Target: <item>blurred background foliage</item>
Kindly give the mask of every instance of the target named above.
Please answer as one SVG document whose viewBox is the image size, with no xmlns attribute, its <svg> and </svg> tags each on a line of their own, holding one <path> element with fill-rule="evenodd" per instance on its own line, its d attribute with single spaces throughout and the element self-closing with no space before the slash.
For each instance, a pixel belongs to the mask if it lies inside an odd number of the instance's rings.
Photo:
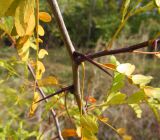
<svg viewBox="0 0 160 140">
<path fill-rule="evenodd" d="M 21 140 L 50 139 L 53 135 L 54 127 L 54 122 L 45 118 L 50 118 L 49 113 L 45 112 L 43 108 L 37 110 L 37 115 L 32 118 L 28 118 L 29 107 L 32 101 L 32 83 L 27 83 L 26 78 L 32 79 L 25 68 L 21 68 L 23 64 L 17 62 L 17 55 L 13 48 L 9 47 L 11 44 L 7 38 L 0 39 L 0 45 L 1 49 L 0 54 L 0 105 L 1 109 L 0 116 L 0 139 L 5 140 Z M 121 22 L 121 12 L 122 0 L 58 0 L 67 28 L 75 46 L 82 52 L 98 51 L 104 49 L 105 43 L 109 41 Z M 126 106 L 107 109 L 104 115 L 110 118 L 110 122 L 117 127 L 125 127 L 130 135 L 132 135 L 134 140 L 160 140 L 160 127 L 150 110 L 144 106 L 141 107 L 146 111 L 143 112 L 142 119 L 138 119 L 132 110 L 131 110 Z M 44 63 L 46 66 L 46 75 L 53 75 L 57 77 L 61 83 L 68 85 L 72 82 L 70 62 L 62 41 L 53 16 L 53 21 L 48 24 L 41 23 L 45 29 L 45 36 L 41 39 L 45 42 L 40 46 L 49 50 L 49 56 L 45 58 Z M 160 30 L 160 17 L 157 10 L 154 10 L 131 17 L 118 37 L 113 46 L 115 48 L 122 47 L 142 42 L 154 37 Z M 142 73 L 148 75 L 152 75 L 154 79 L 151 86 L 160 86 L 160 77 L 159 75 L 160 63 L 158 59 L 154 57 L 149 57 L 148 55 L 128 54 L 116 55 L 116 57 L 121 62 L 127 62 L 135 64 L 137 69 L 135 73 Z M 108 89 L 112 80 L 91 65 L 87 64 L 86 68 L 87 78 L 86 76 L 85 92 L 95 97 L 100 102 L 104 97 Z M 103 140 L 107 139 L 112 140 L 116 140 L 120 138 L 108 127 L 100 123 L 99 135 L 98 133 L 99 140 Z M 45 0 L 40 0 L 40 7 L 41 11 L 47 11 L 51 13 L 48 5 Z M 128 93 L 132 93 L 135 91 L 135 87 L 131 87 L 126 82 L 126 86 L 123 90 Z M 55 87 L 45 89 L 46 93 L 52 93 L 55 89 Z M 101 62 L 108 62 L 108 57 L 104 57 L 97 60 Z M 62 116 L 62 126 L 67 125 L 65 116 Z M 141 5 L 145 5 L 150 0 L 144 0 Z M 135 1 L 132 1 L 131 4 L 134 5 Z M 57 108 L 52 103 L 52 107 Z M 8 66 L 4 66 L 7 62 Z"/>
</svg>

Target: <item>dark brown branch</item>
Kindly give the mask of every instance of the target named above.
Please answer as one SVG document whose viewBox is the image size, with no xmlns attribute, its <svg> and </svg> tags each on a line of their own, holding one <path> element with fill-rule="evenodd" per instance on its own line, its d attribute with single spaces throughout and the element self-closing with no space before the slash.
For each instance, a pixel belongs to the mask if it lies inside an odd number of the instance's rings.
<svg viewBox="0 0 160 140">
<path fill-rule="evenodd" d="M 77 58 L 82 59 L 89 62 L 97 67 L 101 70 L 106 73 L 110 76 L 112 77 L 112 76 L 108 71 L 103 68 L 98 64 L 94 61 L 85 55 L 82 54 L 78 52 L 74 52 L 74 54 Z M 79 62 L 78 61 L 78 63 L 79 63 Z"/>
<path fill-rule="evenodd" d="M 62 136 L 60 127 L 58 119 L 56 115 L 56 112 L 52 109 L 51 108 L 51 113 L 55 122 L 56 127 L 58 134 L 59 139 L 62 140 L 63 140 L 63 137 Z M 36 84 L 37 88 L 40 93 L 43 99 L 44 98 L 46 97 L 45 94 L 41 88 L 39 87 L 37 81 Z M 28 64 L 28 68 L 31 73 L 33 78 L 35 79 L 33 80 L 36 80 L 34 72 L 30 64 Z M 48 99 L 45 99 L 45 102 L 48 102 Z"/>
<path fill-rule="evenodd" d="M 62 93 L 63 92 L 70 91 L 71 93 L 74 87 L 72 84 L 71 86 L 65 87 L 60 90 L 59 90 L 54 93 L 49 95 L 44 98 L 43 98 L 36 102 L 37 103 L 38 103 L 45 100 L 54 96 Z"/>
<path fill-rule="evenodd" d="M 144 48 L 151 44 L 151 41 L 149 40 L 150 41 L 146 41 L 138 44 L 123 48 L 112 50 L 106 50 L 98 52 L 97 52 L 93 54 L 86 55 L 86 57 L 88 57 L 92 59 L 97 58 L 108 55 L 118 54 L 123 53 L 133 52 L 135 50 L 139 49 Z M 86 61 L 84 58 L 81 58 L 77 61 L 81 62 Z M 158 40 L 154 40 L 152 43 L 154 43 L 156 41 L 158 44 L 160 42 L 159 38 Z"/>
</svg>

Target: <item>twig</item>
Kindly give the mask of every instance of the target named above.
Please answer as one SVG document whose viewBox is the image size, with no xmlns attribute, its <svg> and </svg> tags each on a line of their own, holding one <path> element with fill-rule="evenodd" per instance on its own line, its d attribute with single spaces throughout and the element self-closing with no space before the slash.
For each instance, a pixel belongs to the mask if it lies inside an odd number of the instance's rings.
<svg viewBox="0 0 160 140">
<path fill-rule="evenodd" d="M 133 51 L 132 53 L 145 54 L 149 54 L 153 55 L 160 54 L 160 52 L 149 52 L 137 51 Z"/>
<path fill-rule="evenodd" d="M 60 90 L 59 90 L 54 93 L 49 95 L 44 98 L 43 98 L 36 102 L 34 103 L 38 103 L 45 100 L 50 98 L 54 96 L 62 93 L 63 92 L 68 91 L 72 91 L 74 87 L 72 84 L 71 86 L 65 87 Z"/>
<path fill-rule="evenodd" d="M 63 139 L 61 132 L 60 125 L 58 119 L 56 115 L 56 112 L 52 109 L 51 108 L 51 113 L 55 122 L 56 128 L 57 128 L 58 136 L 60 140 L 64 140 Z M 45 95 L 45 94 L 41 88 L 39 87 L 37 81 L 36 84 L 38 90 L 43 98 L 47 97 Z M 34 72 L 30 64 L 28 64 L 28 68 L 31 73 L 33 78 L 34 78 L 34 81 L 36 79 L 35 76 Z M 48 102 L 48 99 L 45 99 L 45 102 Z"/>
</svg>

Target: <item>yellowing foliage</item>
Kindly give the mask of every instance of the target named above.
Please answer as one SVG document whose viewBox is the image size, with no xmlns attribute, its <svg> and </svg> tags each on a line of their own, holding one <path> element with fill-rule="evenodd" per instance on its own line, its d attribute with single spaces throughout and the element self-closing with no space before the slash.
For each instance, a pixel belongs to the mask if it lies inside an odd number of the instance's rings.
<svg viewBox="0 0 160 140">
<path fill-rule="evenodd" d="M 40 97 L 38 92 L 34 92 L 34 96 L 32 104 L 30 108 L 29 115 L 31 118 L 33 116 L 38 106 L 38 103 L 36 103 L 39 99 L 40 101 Z"/>
<path fill-rule="evenodd" d="M 75 129 L 64 129 L 62 132 L 62 136 L 65 138 L 75 136 L 77 136 L 77 133 Z"/>
<path fill-rule="evenodd" d="M 41 49 L 38 54 L 38 58 L 41 59 L 43 59 L 45 55 L 48 55 L 48 53 L 45 49 Z"/>
<path fill-rule="evenodd" d="M 40 36 L 44 36 L 45 32 L 42 26 L 40 25 L 38 25 L 38 33 Z"/>
<path fill-rule="evenodd" d="M 51 21 L 51 17 L 49 13 L 45 12 L 39 12 L 39 19 L 43 21 L 44 22 L 50 22 Z"/>
</svg>

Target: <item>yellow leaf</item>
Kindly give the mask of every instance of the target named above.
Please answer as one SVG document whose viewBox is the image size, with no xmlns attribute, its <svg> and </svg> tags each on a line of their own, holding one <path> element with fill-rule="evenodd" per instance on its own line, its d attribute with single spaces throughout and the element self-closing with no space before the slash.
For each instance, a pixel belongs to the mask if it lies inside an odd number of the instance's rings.
<svg viewBox="0 0 160 140">
<path fill-rule="evenodd" d="M 45 22 L 50 22 L 51 21 L 51 17 L 49 13 L 45 12 L 39 12 L 39 19 Z"/>
<path fill-rule="evenodd" d="M 123 140 L 132 140 L 132 137 L 128 135 L 123 135 Z"/>
<path fill-rule="evenodd" d="M 18 5 L 15 12 L 15 24 L 16 30 L 19 36 L 30 35 L 31 35 L 32 31 L 34 30 L 35 24 L 34 9 L 34 4 L 35 4 L 33 0 L 21 0 Z"/>
<path fill-rule="evenodd" d="M 45 33 L 43 27 L 40 25 L 38 25 L 38 33 L 40 36 L 44 36 Z"/>
<path fill-rule="evenodd" d="M 45 55 L 48 55 L 48 53 L 45 49 L 41 49 L 38 54 L 38 58 L 41 59 L 43 59 Z"/>
<path fill-rule="evenodd" d="M 135 66 L 129 63 L 126 63 L 118 65 L 116 69 L 117 69 L 118 72 L 126 75 L 129 76 L 134 72 L 135 68 Z"/>
<path fill-rule="evenodd" d="M 43 43 L 43 40 L 40 38 L 38 38 L 38 42 L 41 43 Z"/>
<path fill-rule="evenodd" d="M 160 100 L 160 88 L 155 88 L 147 86 L 143 88 L 145 89 L 144 90 L 145 94 L 149 97 L 152 97 L 157 99 Z"/>
<path fill-rule="evenodd" d="M 117 128 L 117 133 L 120 135 L 124 135 L 126 133 L 126 129 L 124 128 L 119 128 L 118 130 Z"/>
<path fill-rule="evenodd" d="M 62 136 L 65 138 L 70 137 L 77 136 L 77 133 L 75 129 L 64 129 L 62 132 Z"/>
<path fill-rule="evenodd" d="M 13 2 L 15 0 L 1 0 L 0 3 L 0 18 L 2 15 L 3 17 L 5 13 Z"/>
<path fill-rule="evenodd" d="M 26 29 L 26 33 L 24 34 L 28 35 L 32 35 L 32 33 L 35 27 L 35 17 L 33 12 L 30 16 L 30 17 L 27 24 L 28 24 Z"/>
<path fill-rule="evenodd" d="M 44 86 L 57 85 L 58 85 L 58 81 L 55 77 L 51 76 L 48 77 L 43 79 L 42 79 L 38 81 L 38 85 L 41 87 Z"/>
<path fill-rule="evenodd" d="M 101 116 L 97 117 L 99 118 L 99 120 L 105 123 L 108 122 L 109 118 Z"/>
<path fill-rule="evenodd" d="M 31 118 L 33 116 L 38 106 L 38 103 L 35 103 L 40 100 L 40 97 L 38 92 L 34 92 L 34 96 L 32 104 L 30 108 L 29 115 Z"/>
<path fill-rule="evenodd" d="M 45 68 L 42 62 L 38 61 L 37 62 L 37 67 L 36 74 L 36 78 L 37 80 L 41 79 L 42 75 L 45 71 Z"/>
<path fill-rule="evenodd" d="M 18 53 L 18 54 L 22 60 L 23 61 L 27 61 L 29 56 L 29 52 L 30 44 L 31 43 L 29 39 L 25 37 L 22 37 L 19 41 L 16 46 Z"/>
</svg>

